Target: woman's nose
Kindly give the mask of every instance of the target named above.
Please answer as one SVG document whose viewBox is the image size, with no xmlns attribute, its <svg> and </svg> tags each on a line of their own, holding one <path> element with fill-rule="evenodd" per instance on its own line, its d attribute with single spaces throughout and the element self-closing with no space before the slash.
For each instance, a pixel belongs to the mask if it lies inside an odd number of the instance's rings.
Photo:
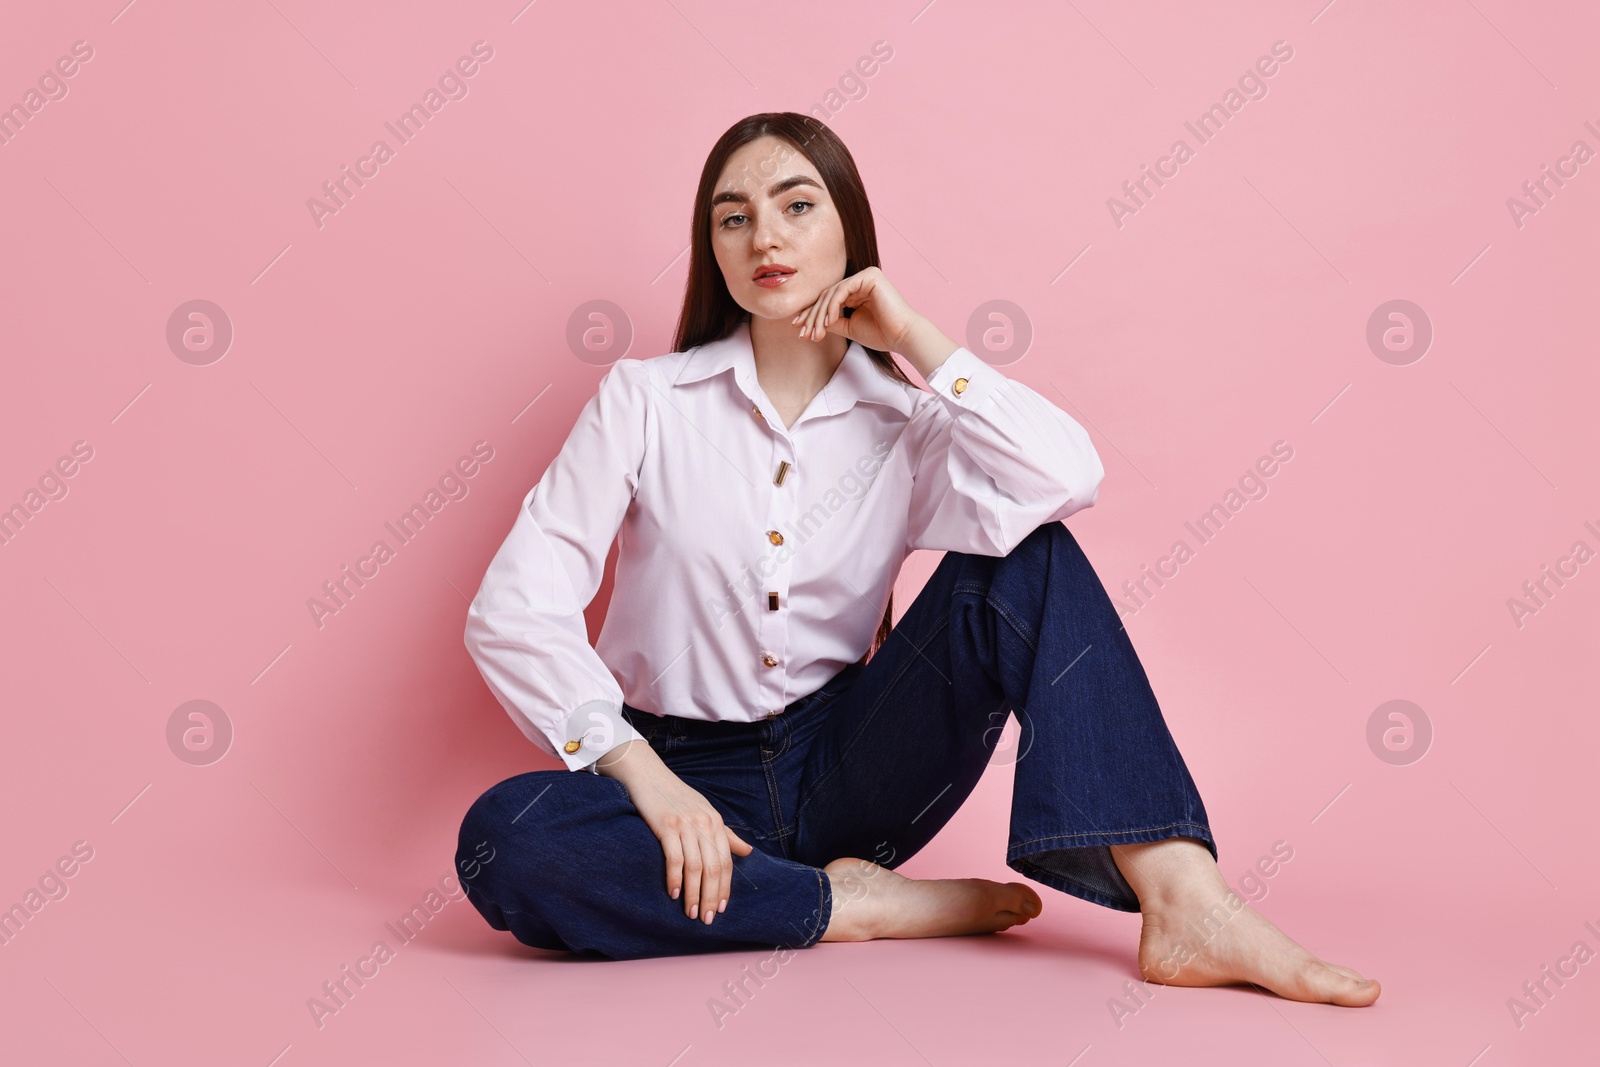
<svg viewBox="0 0 1600 1067">
<path fill-rule="evenodd" d="M 774 222 L 763 214 L 755 219 L 750 229 L 753 247 L 758 251 L 765 251 L 778 245 L 777 228 Z"/>
</svg>

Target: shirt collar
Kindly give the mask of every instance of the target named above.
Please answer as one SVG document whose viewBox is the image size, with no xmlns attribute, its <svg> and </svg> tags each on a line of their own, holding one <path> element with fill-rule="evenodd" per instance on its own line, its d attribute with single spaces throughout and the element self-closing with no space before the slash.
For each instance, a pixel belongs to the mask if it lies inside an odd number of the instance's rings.
<svg viewBox="0 0 1600 1067">
<path fill-rule="evenodd" d="M 889 378 L 873 361 L 859 342 L 851 341 L 842 361 L 819 395 L 826 414 L 841 414 L 860 402 L 875 403 L 891 407 L 903 415 L 909 415 L 913 406 L 912 387 Z M 688 354 L 673 382 L 675 386 L 701 381 L 732 369 L 742 390 L 752 396 L 758 387 L 748 321 L 742 321 L 726 337 L 697 346 Z"/>
</svg>

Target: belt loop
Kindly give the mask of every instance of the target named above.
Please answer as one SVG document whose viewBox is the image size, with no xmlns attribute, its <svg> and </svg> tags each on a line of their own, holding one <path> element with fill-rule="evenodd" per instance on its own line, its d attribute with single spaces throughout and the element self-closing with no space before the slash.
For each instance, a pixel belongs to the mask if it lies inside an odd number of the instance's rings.
<svg viewBox="0 0 1600 1067">
<path fill-rule="evenodd" d="M 788 714 L 775 715 L 767 720 L 773 725 L 773 755 L 781 755 L 785 752 L 789 752 L 789 745 L 794 735 L 794 723 L 790 723 Z"/>
</svg>

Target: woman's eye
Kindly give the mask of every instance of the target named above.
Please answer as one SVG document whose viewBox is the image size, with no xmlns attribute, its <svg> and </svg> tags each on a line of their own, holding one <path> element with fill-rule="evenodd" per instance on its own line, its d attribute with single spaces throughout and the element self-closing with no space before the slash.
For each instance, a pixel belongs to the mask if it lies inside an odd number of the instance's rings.
<svg viewBox="0 0 1600 1067">
<path fill-rule="evenodd" d="M 719 228 L 729 228 L 742 225 L 746 217 L 741 213 L 733 212 L 724 217 L 719 224 Z M 788 206 L 788 211 L 795 208 L 810 209 L 816 205 L 810 201 L 798 200 Z M 799 214 L 808 213 L 806 209 L 794 213 Z"/>
</svg>

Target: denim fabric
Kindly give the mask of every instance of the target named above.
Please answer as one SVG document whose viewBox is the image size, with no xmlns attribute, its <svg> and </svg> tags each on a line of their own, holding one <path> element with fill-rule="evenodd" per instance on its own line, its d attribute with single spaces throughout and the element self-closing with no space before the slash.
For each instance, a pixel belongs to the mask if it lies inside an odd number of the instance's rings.
<svg viewBox="0 0 1600 1067">
<path fill-rule="evenodd" d="M 717 808 L 726 823 L 755 848 L 749 857 L 737 857 L 728 907 L 710 926 L 689 918 L 667 893 L 662 849 L 616 779 L 563 769 L 524 773 L 494 786 L 474 803 L 460 829 L 458 860 L 470 862 L 494 851 L 466 892 L 487 921 L 529 945 L 623 959 L 753 947 L 805 948 L 819 940 L 831 915 L 831 890 L 822 865 L 852 855 L 894 869 L 922 849 L 959 808 L 984 773 L 1011 712 L 1019 719 L 1020 743 L 1003 757 L 1015 765 L 1007 865 L 1029 879 L 1107 907 L 1137 912 L 1139 901 L 1111 858 L 1110 845 L 1188 837 L 1217 852 L 1200 796 L 1168 729 L 1136 653 L 1097 575 L 1067 527 L 1054 522 L 1037 529 L 1004 558 L 950 552 L 869 663 L 846 667 L 820 690 L 759 723 L 709 722 L 623 710 L 666 764 Z"/>
</svg>

